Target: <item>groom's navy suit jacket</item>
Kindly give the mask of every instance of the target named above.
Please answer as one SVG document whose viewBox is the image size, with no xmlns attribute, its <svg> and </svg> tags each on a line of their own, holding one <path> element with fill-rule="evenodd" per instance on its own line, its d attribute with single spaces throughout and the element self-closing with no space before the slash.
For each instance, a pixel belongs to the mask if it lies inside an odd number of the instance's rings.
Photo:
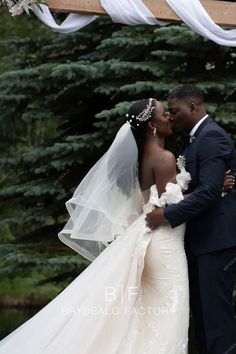
<svg viewBox="0 0 236 354">
<path fill-rule="evenodd" d="M 208 116 L 199 127 L 195 133 L 193 142 L 186 147 L 182 152 L 187 159 L 186 168 L 192 179 L 189 188 L 188 193 L 192 193 L 187 198 L 179 203 L 168 206 L 165 210 L 165 215 L 170 224 L 173 228 L 187 221 L 185 239 L 185 247 L 187 252 L 189 251 L 194 255 L 199 255 L 218 250 L 236 246 L 236 190 L 228 192 L 225 197 L 221 197 L 222 188 L 224 183 L 224 179 L 225 171 L 232 169 L 236 170 L 236 153 L 234 145 L 228 134 Z"/>
</svg>

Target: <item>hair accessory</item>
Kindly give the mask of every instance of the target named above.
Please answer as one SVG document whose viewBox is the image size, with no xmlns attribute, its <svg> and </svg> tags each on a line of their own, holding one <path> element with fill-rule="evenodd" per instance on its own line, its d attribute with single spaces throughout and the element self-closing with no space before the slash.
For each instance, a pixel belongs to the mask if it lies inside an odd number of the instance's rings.
<svg viewBox="0 0 236 354">
<path fill-rule="evenodd" d="M 152 106 L 153 100 L 154 100 L 153 98 L 149 98 L 148 103 L 145 109 L 136 116 L 136 119 L 140 121 L 146 121 L 150 118 L 153 111 L 154 109 L 155 111 L 155 106 Z"/>
<path fill-rule="evenodd" d="M 147 104 L 145 109 L 136 116 L 134 115 L 132 115 L 130 120 L 126 122 L 132 122 L 133 119 L 137 120 L 141 122 L 147 121 L 149 118 L 150 120 L 153 110 L 155 110 L 155 106 L 153 106 L 153 101 L 157 99 L 153 98 L 149 98 L 148 100 L 148 104 Z M 126 117 L 128 118 L 130 116 L 127 112 Z M 139 126 L 139 123 L 137 123 L 137 126 Z"/>
</svg>

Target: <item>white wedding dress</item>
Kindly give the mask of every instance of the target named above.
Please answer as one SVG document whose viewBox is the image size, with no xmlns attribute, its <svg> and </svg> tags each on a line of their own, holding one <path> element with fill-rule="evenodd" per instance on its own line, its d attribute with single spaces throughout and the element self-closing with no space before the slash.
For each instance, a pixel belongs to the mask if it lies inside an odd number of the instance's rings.
<svg viewBox="0 0 236 354">
<path fill-rule="evenodd" d="M 163 226 L 151 232 L 146 226 L 145 219 L 146 213 L 152 210 L 154 205 L 160 206 L 165 198 L 173 199 L 172 202 L 179 202 L 183 197 L 177 184 L 169 183 L 169 197 L 163 193 L 160 199 L 155 184 L 149 190 L 143 193 L 144 202 L 142 214 L 120 235 L 65 289 L 53 300 L 34 316 L 0 342 L 0 354 L 168 354 L 187 353 L 189 318 L 189 298 L 188 277 L 186 256 L 184 250 L 184 242 L 185 224 L 173 229 L 169 226 Z"/>
</svg>

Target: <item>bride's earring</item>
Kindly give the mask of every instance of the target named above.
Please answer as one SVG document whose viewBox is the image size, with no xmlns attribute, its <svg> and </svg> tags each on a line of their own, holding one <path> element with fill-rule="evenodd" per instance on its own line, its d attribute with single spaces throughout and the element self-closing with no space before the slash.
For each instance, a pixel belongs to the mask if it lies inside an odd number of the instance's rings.
<svg viewBox="0 0 236 354">
<path fill-rule="evenodd" d="M 157 134 L 157 128 L 154 128 L 153 133 L 154 138 Z"/>
</svg>

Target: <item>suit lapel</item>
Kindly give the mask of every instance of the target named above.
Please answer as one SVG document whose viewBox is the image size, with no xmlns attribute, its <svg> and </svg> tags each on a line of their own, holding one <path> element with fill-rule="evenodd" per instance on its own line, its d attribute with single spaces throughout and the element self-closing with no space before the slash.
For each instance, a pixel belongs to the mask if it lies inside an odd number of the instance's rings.
<svg viewBox="0 0 236 354">
<path fill-rule="evenodd" d="M 183 156 L 184 154 L 187 158 L 187 156 L 189 153 L 195 142 L 196 142 L 197 138 L 204 127 L 209 124 L 214 122 L 212 118 L 209 115 L 202 123 L 198 128 L 196 132 L 194 134 L 194 139 L 193 139 L 192 143 L 187 144 L 187 145 L 183 151 Z"/>
<path fill-rule="evenodd" d="M 184 151 L 189 143 L 189 134 L 188 134 L 184 141 L 181 145 L 179 149 L 179 154 L 183 154 Z"/>
</svg>

